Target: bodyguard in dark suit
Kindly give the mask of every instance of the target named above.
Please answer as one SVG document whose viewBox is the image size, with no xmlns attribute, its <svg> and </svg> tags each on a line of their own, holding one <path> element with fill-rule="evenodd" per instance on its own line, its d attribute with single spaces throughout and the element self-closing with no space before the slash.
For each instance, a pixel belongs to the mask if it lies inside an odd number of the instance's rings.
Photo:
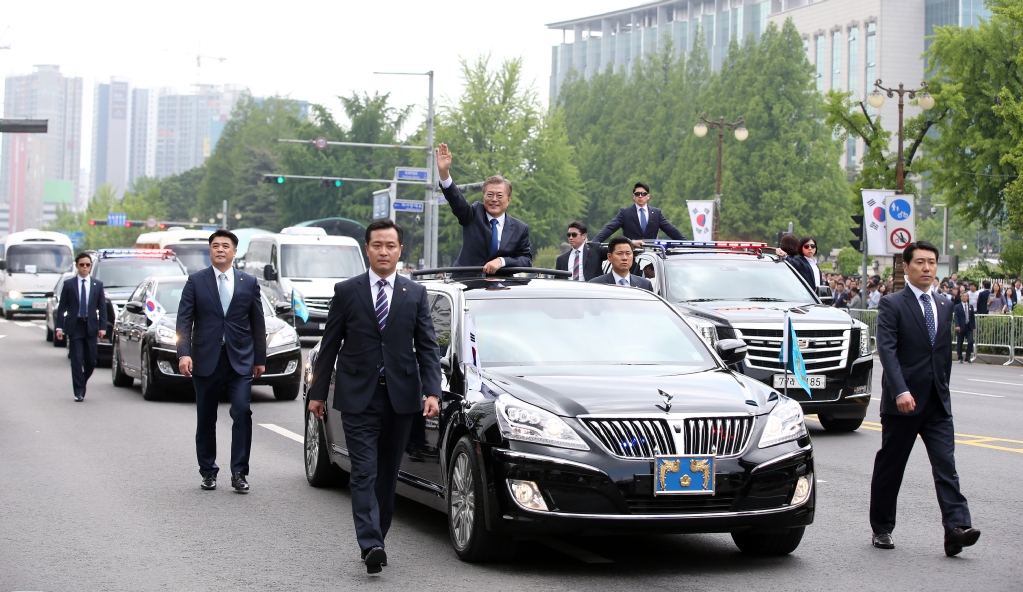
<svg viewBox="0 0 1023 592">
<path fill-rule="evenodd" d="M 602 229 L 594 239 L 597 243 L 602 243 L 620 228 L 624 236 L 634 241 L 635 246 L 641 246 L 641 241 L 656 239 L 659 231 L 663 231 L 673 240 L 685 240 L 685 236 L 673 225 L 665 219 L 660 209 L 648 205 L 650 194 L 649 186 L 641 182 L 635 184 L 633 192 L 634 206 L 622 207 L 617 215 Z"/>
<path fill-rule="evenodd" d="M 902 256 L 907 284 L 903 290 L 880 298 L 877 320 L 878 353 L 883 370 L 881 404 L 882 443 L 875 460 L 871 485 L 870 521 L 873 532 L 872 544 L 876 547 L 890 549 L 895 547 L 891 534 L 895 526 L 897 498 L 907 462 L 918 435 L 923 439 L 930 461 L 945 533 L 944 549 L 947 556 L 954 556 L 978 540 L 980 531 L 971 527 L 971 519 L 967 501 L 960 491 L 954 456 L 954 432 L 950 396 L 952 303 L 944 297 L 931 291 L 938 255 L 936 247 L 924 240 L 907 245 Z"/>
<path fill-rule="evenodd" d="M 557 256 L 555 269 L 572 272 L 571 281 L 588 281 L 597 276 L 601 275 L 602 262 L 606 260 L 607 249 L 596 242 L 588 242 L 587 237 L 587 226 L 579 221 L 574 221 L 569 224 L 567 234 L 570 250 Z"/>
<path fill-rule="evenodd" d="M 990 292 L 991 284 L 990 280 L 984 280 L 982 283 L 983 289 L 979 293 L 976 305 L 976 314 L 983 315 L 989 314 L 989 309 L 988 309 L 991 291 Z"/>
<path fill-rule="evenodd" d="M 652 283 L 647 279 L 630 273 L 634 260 L 633 246 L 630 240 L 625 237 L 618 236 L 611 239 L 608 245 L 608 253 L 607 257 L 611 264 L 611 272 L 594 278 L 588 282 L 625 286 L 631 286 L 640 288 L 653 292 Z"/>
<path fill-rule="evenodd" d="M 954 322 L 957 340 L 957 358 L 960 364 L 964 362 L 963 351 L 964 338 L 968 343 L 965 361 L 972 364 L 971 358 L 974 345 L 974 332 L 976 328 L 976 319 L 974 309 L 969 303 L 969 297 L 968 292 L 963 291 L 960 295 L 960 302 L 954 307 Z"/>
<path fill-rule="evenodd" d="M 98 339 L 104 337 L 107 324 L 107 313 L 103 283 L 90 277 L 92 259 L 87 253 L 81 253 L 76 256 L 76 267 L 78 275 L 65 281 L 62 287 L 59 303 L 54 322 L 56 339 L 61 340 L 66 332 L 72 371 L 73 394 L 77 402 L 83 401 L 86 393 L 86 383 L 91 376 L 96 365 Z"/>
<path fill-rule="evenodd" d="M 237 251 L 238 237 L 226 230 L 218 230 L 209 237 L 212 266 L 191 274 L 184 286 L 176 319 L 177 349 L 181 374 L 192 378 L 196 394 L 197 414 L 196 451 L 202 480 L 201 489 L 212 490 L 216 488 L 216 426 L 218 402 L 223 393 L 230 399 L 233 424 L 231 454 L 232 487 L 241 494 L 249 491 L 247 480 L 252 433 L 250 394 L 253 376 L 258 377 L 265 371 L 266 357 L 265 324 L 259 286 L 254 277 L 234 268 L 232 263 Z"/>
<path fill-rule="evenodd" d="M 336 284 L 309 393 L 309 412 L 322 419 L 333 372 L 335 379 L 334 409 L 340 412 L 351 465 L 351 504 L 358 542 L 368 573 L 378 573 L 387 562 L 384 541 L 392 519 L 398 471 L 416 413 L 430 419 L 438 415 L 441 374 L 438 350 L 425 287 L 396 274 L 396 266 L 402 251 L 403 230 L 388 219 L 374 221 L 366 229 L 366 250 L 371 268 L 368 272 Z"/>
<path fill-rule="evenodd" d="M 453 266 L 483 266 L 485 275 L 494 275 L 501 267 L 530 267 L 532 259 L 528 225 L 506 213 L 511 201 L 512 189 L 511 183 L 500 175 L 491 176 L 483 183 L 484 198 L 482 202 L 468 203 L 448 173 L 453 158 L 446 144 L 441 143 L 436 150 L 437 164 L 443 194 L 462 228 L 462 248 Z"/>
</svg>

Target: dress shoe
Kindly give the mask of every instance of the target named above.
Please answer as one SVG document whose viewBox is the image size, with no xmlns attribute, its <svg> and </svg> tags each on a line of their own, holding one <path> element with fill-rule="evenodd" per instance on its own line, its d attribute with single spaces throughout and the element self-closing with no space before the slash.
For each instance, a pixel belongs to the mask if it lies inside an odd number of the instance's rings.
<svg viewBox="0 0 1023 592">
<path fill-rule="evenodd" d="M 76 394 L 75 397 L 75 401 L 78 402 L 82 402 L 84 399 L 85 398 L 81 395 Z"/>
<path fill-rule="evenodd" d="M 959 364 L 963 364 L 964 362 L 964 360 L 963 359 L 959 359 L 958 362 Z"/>
<path fill-rule="evenodd" d="M 978 540 L 981 533 L 979 530 L 971 527 L 957 527 L 945 535 L 944 542 L 944 548 L 946 556 L 951 557 L 957 555 L 966 547 L 974 545 Z"/>
<path fill-rule="evenodd" d="M 232 473 L 232 487 L 239 493 L 249 493 L 249 485 L 244 474 L 240 473 Z"/>
<path fill-rule="evenodd" d="M 363 560 L 367 568 L 367 573 L 372 574 L 378 573 L 382 571 L 382 567 L 387 565 L 387 558 L 384 549 L 378 546 L 375 546 L 363 552 Z"/>
<path fill-rule="evenodd" d="M 874 533 L 872 537 L 872 546 L 883 549 L 894 549 L 895 545 L 891 533 Z"/>
<path fill-rule="evenodd" d="M 201 489 L 206 490 L 216 490 L 216 475 L 210 475 L 208 476 L 204 476 L 201 485 Z"/>
</svg>

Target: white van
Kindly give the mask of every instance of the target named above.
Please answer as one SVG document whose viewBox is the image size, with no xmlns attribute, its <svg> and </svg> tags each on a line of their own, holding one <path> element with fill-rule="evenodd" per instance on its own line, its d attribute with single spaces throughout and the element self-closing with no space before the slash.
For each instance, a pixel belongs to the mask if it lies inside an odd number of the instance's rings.
<svg viewBox="0 0 1023 592">
<path fill-rule="evenodd" d="M 208 230 L 189 230 L 182 227 L 172 227 L 164 231 L 140 234 L 136 241 L 135 248 L 158 249 L 169 249 L 173 250 L 177 258 L 186 268 L 190 274 L 210 266 L 211 262 L 209 254 L 209 238 L 213 232 Z"/>
<path fill-rule="evenodd" d="M 308 321 L 295 320 L 298 333 L 306 335 L 322 335 L 330 301 L 334 292 L 334 285 L 338 282 L 365 272 L 366 268 L 360 247 L 355 239 L 343 236 L 329 236 L 322 227 L 288 227 L 277 234 L 251 236 L 243 270 L 257 278 L 263 292 L 275 307 L 277 302 L 291 303 L 292 289 L 296 290 L 301 294 L 309 312 Z"/>
<path fill-rule="evenodd" d="M 61 275 L 73 270 L 72 241 L 62 233 L 28 229 L 24 231 L 10 234 L 3 241 L 0 253 L 0 293 L 2 297 L 4 317 L 9 320 L 18 312 L 46 314 L 47 293 L 52 290 Z"/>
</svg>

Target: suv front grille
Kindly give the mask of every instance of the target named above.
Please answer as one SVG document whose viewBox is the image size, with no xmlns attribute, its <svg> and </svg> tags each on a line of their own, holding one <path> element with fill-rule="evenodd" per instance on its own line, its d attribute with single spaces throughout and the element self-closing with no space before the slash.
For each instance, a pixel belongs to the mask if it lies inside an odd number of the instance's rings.
<svg viewBox="0 0 1023 592">
<path fill-rule="evenodd" d="M 313 297 L 307 297 L 303 299 L 310 312 L 317 312 L 326 315 L 328 311 L 331 298 Z"/>
<path fill-rule="evenodd" d="M 659 455 L 714 455 L 720 457 L 733 456 L 741 453 L 749 443 L 755 423 L 753 417 L 724 417 L 720 418 L 688 418 L 670 422 L 663 418 L 580 418 L 591 432 L 613 455 L 621 458 L 650 459 Z M 679 439 L 676 443 L 676 432 Z"/>
<path fill-rule="evenodd" d="M 808 340 L 807 347 L 799 347 L 809 373 L 817 373 L 841 369 L 846 367 L 850 341 L 851 329 L 801 329 L 797 324 L 795 328 L 798 340 Z M 783 367 L 779 360 L 782 341 L 782 330 L 744 327 L 735 327 L 740 331 L 748 349 L 746 361 L 750 367 L 766 370 L 782 371 Z"/>
</svg>

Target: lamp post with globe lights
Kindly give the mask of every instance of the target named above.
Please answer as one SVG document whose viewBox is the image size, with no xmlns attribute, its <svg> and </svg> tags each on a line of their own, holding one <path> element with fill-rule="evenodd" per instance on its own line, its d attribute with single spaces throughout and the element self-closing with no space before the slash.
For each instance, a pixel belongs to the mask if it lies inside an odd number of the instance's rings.
<svg viewBox="0 0 1023 592">
<path fill-rule="evenodd" d="M 906 89 L 901 82 L 897 88 L 886 88 L 882 86 L 882 80 L 878 79 L 875 83 L 875 90 L 868 95 L 867 101 L 873 109 L 878 109 L 885 103 L 885 94 L 889 99 L 898 94 L 898 117 L 896 195 L 904 194 L 904 112 L 905 98 L 915 99 L 919 93 L 918 104 L 923 111 L 930 111 L 935 105 L 934 97 L 928 92 L 926 82 L 922 82 L 922 87 L 915 89 Z M 893 263 L 894 279 L 894 290 L 901 290 L 904 286 L 904 276 L 901 264 L 902 260 L 901 254 L 895 254 Z"/>
<path fill-rule="evenodd" d="M 748 136 L 748 130 L 744 125 L 744 120 L 741 116 L 734 122 L 726 122 L 724 116 L 715 121 L 708 120 L 704 112 L 699 116 L 700 121 L 694 127 L 694 133 L 698 138 L 706 136 L 710 128 L 718 128 L 718 148 L 715 205 L 715 210 L 713 236 L 714 241 L 718 239 L 720 223 L 721 201 L 722 167 L 723 141 L 725 130 L 733 131 L 735 138 L 741 142 L 746 140 Z"/>
</svg>

